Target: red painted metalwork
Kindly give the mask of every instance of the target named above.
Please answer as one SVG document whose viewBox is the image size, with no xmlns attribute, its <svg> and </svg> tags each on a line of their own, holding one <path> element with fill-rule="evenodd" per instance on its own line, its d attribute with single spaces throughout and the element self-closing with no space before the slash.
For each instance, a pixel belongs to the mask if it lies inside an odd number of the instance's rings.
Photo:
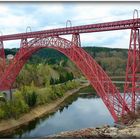
<svg viewBox="0 0 140 140">
<path fill-rule="evenodd" d="M 29 38 L 38 38 L 42 35 L 51 36 L 57 36 L 62 35 L 75 34 L 86 33 L 97 32 L 108 31 L 119 30 L 130 29 L 134 27 L 134 23 L 136 23 L 138 24 L 135 24 L 135 28 L 140 28 L 140 18 L 136 19 L 132 19 L 119 21 L 109 22 L 103 23 L 93 24 L 78 26 L 69 27 L 53 29 L 40 31 L 25 33 L 14 34 L 10 35 L 6 35 L 0 36 L 0 40 L 6 41 L 7 40 L 13 40 Z"/>
<path fill-rule="evenodd" d="M 32 54 L 39 50 L 39 49 L 46 48 L 52 48 L 57 50 L 61 52 L 66 55 L 69 59 L 73 61 L 79 69 L 80 69 L 90 82 L 93 87 L 94 87 L 98 94 L 100 96 L 110 112 L 115 121 L 119 120 L 118 119 L 118 116 L 120 116 L 122 111 L 122 107 L 124 103 L 123 99 L 115 86 L 107 75 L 103 70 L 89 54 L 82 49 L 79 45 L 80 44 L 79 40 L 79 35 L 73 35 L 72 40 L 72 42 L 69 41 L 59 37 L 45 37 L 34 39 L 28 42 L 26 41 L 28 40 L 23 40 L 21 43 L 21 47 L 17 54 L 16 55 L 3 76 L 0 80 L 0 86 L 1 90 L 7 88 L 5 89 L 11 88 L 16 78 L 23 66 Z M 129 110 L 126 104 L 125 105 L 125 112 L 127 113 Z"/>
<path fill-rule="evenodd" d="M 131 111 L 131 112 L 135 112 L 136 110 L 136 106 L 137 102 L 140 97 L 140 38 L 139 29 L 134 26 L 138 23 L 134 23 L 134 25 L 132 29 L 131 30 L 130 39 L 130 43 L 128 53 L 128 58 L 126 72 L 126 76 L 124 88 L 124 99 L 127 103 L 129 108 Z M 137 13 L 136 14 L 138 19 L 138 11 L 136 10 L 135 9 L 134 14 Z M 133 19 L 134 17 L 134 15 L 133 14 Z"/>
<path fill-rule="evenodd" d="M 3 41 L 0 41 L 0 77 L 3 73 L 5 68 L 5 54 L 3 45 Z"/>
<path fill-rule="evenodd" d="M 6 67 L 3 72 L 0 78 L 0 90 L 4 90 L 12 88 L 12 86 L 24 64 L 25 64 L 32 54 L 39 50 L 43 48 L 52 48 L 57 50 L 61 52 L 67 56 L 71 60 L 75 63 L 78 68 L 82 71 L 85 76 L 90 82 L 97 92 L 99 96 L 100 96 L 107 107 L 115 121 L 118 121 L 118 117 L 122 115 L 131 111 L 135 111 L 136 102 L 139 97 L 140 87 L 140 63 L 139 65 L 140 59 L 140 38 L 139 34 L 140 22 L 140 18 L 133 19 L 120 21 L 86 25 L 71 27 L 62 28 L 33 32 L 23 33 L 10 35 L 6 35 L 0 36 L 0 56 L 5 63 L 5 57 L 4 52 L 3 45 L 3 41 L 21 39 L 21 45 L 20 49 L 16 54 L 12 61 Z M 86 33 L 117 30 L 121 30 L 123 29 L 131 29 L 130 46 L 129 45 L 128 59 L 126 73 L 126 80 L 124 88 L 124 99 L 118 90 L 111 80 L 104 71 L 88 53 L 81 48 L 80 33 Z M 66 35 L 68 34 L 72 34 L 72 41 L 67 40 L 59 37 L 59 35 Z M 131 99 L 131 104 L 128 103 Z M 28 41 L 29 38 L 33 40 Z M 130 99 L 128 100 L 128 96 Z M 3 66 L 5 67 L 4 63 Z"/>
</svg>

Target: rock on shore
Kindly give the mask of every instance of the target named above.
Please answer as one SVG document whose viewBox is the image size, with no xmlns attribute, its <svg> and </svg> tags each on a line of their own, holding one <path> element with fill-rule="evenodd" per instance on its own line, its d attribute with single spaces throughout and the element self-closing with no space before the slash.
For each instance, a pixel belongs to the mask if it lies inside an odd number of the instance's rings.
<svg viewBox="0 0 140 140">
<path fill-rule="evenodd" d="M 88 128 L 74 131 L 70 131 L 62 132 L 58 134 L 46 137 L 44 138 L 68 138 L 66 139 L 71 138 L 140 138 L 140 119 L 137 119 L 134 123 L 129 126 L 126 126 L 122 128 L 118 127 L 102 126 L 104 127 L 94 128 Z"/>
</svg>

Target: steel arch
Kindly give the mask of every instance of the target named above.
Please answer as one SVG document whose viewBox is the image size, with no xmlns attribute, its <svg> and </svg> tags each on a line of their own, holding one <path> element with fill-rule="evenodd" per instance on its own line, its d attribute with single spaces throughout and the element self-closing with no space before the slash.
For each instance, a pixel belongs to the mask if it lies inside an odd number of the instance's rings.
<svg viewBox="0 0 140 140">
<path fill-rule="evenodd" d="M 122 108 L 124 107 L 125 113 L 129 112 L 127 105 L 123 99 L 120 93 L 111 80 L 104 71 L 89 54 L 85 51 L 79 46 L 73 42 L 67 40 L 63 38 L 57 37 L 59 36 L 51 37 L 44 36 L 40 38 L 36 38 L 28 42 L 26 38 L 21 41 L 21 47 L 20 49 L 15 56 L 4 73 L 0 80 L 0 90 L 3 90 L 11 88 L 16 78 L 23 66 L 25 64 L 32 54 L 39 50 L 43 48 L 52 48 L 57 50 L 67 56 L 70 60 L 74 62 L 78 68 L 82 71 L 85 76 L 90 82 L 92 86 L 93 86 L 97 93 L 101 98 L 108 109 L 116 123 L 118 121 L 118 117 L 120 116 L 122 112 Z"/>
</svg>

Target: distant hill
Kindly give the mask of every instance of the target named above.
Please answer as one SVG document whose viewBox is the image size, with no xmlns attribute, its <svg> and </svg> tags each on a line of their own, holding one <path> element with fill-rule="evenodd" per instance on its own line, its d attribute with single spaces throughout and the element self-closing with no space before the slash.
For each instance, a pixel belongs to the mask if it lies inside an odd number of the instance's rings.
<svg viewBox="0 0 140 140">
<path fill-rule="evenodd" d="M 89 53 L 98 63 L 98 64 L 102 66 L 103 69 L 110 75 L 125 75 L 125 69 L 127 61 L 127 49 L 108 48 L 102 47 L 93 47 L 87 46 L 82 48 Z M 28 62 L 29 63 L 34 63 L 32 64 L 41 63 L 46 63 L 51 64 L 60 63 L 61 60 L 66 61 L 69 59 L 61 53 L 53 49 L 45 48 L 40 50 L 31 56 L 31 57 Z M 18 50 L 19 49 L 13 48 L 15 49 L 5 49 L 5 53 L 6 55 L 11 54 L 15 55 Z"/>
<path fill-rule="evenodd" d="M 115 53 L 118 54 L 116 53 L 121 53 L 126 56 L 124 57 L 127 57 L 127 49 L 113 48 L 99 47 L 95 47 L 97 46 L 93 47 L 92 46 L 90 47 L 86 46 L 88 47 L 83 47 L 84 51 L 85 50 L 94 57 L 94 58 L 98 56 L 98 53 L 99 55 L 102 51 L 102 53 L 106 53 L 106 55 L 111 56 Z"/>
<path fill-rule="evenodd" d="M 81 47 L 85 50 L 95 58 L 99 55 L 98 54 L 102 53 L 106 53 L 106 55 L 111 56 L 112 56 L 115 52 L 116 54 L 121 53 L 126 57 L 127 57 L 127 49 L 110 48 L 102 47 L 98 47 L 90 46 L 92 47 L 87 46 L 85 47 Z M 38 57 L 44 59 L 48 59 L 48 61 L 53 59 L 58 60 L 58 61 L 63 59 L 67 59 L 64 55 L 56 50 L 47 48 L 43 49 L 42 49 L 37 52 L 36 53 L 32 55 L 31 59 Z M 6 55 L 11 54 L 15 55 L 18 50 L 17 48 L 12 48 L 14 49 L 5 49 L 5 53 Z"/>
</svg>

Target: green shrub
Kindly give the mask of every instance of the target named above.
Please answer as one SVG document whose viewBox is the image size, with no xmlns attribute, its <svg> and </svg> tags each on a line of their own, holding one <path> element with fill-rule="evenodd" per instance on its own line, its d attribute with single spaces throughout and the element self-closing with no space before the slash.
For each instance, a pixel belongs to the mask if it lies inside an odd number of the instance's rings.
<svg viewBox="0 0 140 140">
<path fill-rule="evenodd" d="M 0 119 L 4 119 L 5 117 L 5 112 L 1 107 L 0 109 Z"/>
<path fill-rule="evenodd" d="M 28 112 L 29 108 L 27 104 L 26 104 L 24 100 L 16 100 L 18 101 L 14 101 L 10 102 L 11 108 L 10 106 L 11 112 L 11 116 L 17 119 L 22 113 Z"/>
<path fill-rule="evenodd" d="M 51 103 L 50 102 L 59 98 L 63 96 L 66 91 L 69 90 L 76 88 L 78 85 L 79 87 L 79 83 L 75 81 L 68 81 L 68 82 L 61 84 L 53 85 L 49 85 L 46 87 L 41 89 L 34 87 L 34 85 L 32 82 L 31 86 L 24 86 L 19 90 L 15 90 L 17 91 L 13 94 L 13 98 L 11 101 L 3 102 L 0 105 L 0 119 L 6 119 L 13 118 L 17 119 L 22 114 L 29 111 L 29 108 L 31 108 L 35 106 L 35 105 L 39 105 L 47 103 Z"/>
<path fill-rule="evenodd" d="M 48 96 L 47 92 L 48 92 L 47 88 L 42 88 L 44 89 L 38 89 L 37 92 L 38 93 L 37 100 L 37 105 L 39 105 L 47 103 L 49 99 L 48 100 Z"/>
<path fill-rule="evenodd" d="M 70 90 L 75 88 L 79 86 L 80 84 L 78 82 L 74 81 L 68 81 L 66 84 L 67 90 Z"/>
<path fill-rule="evenodd" d="M 53 86 L 53 90 L 55 95 L 58 97 L 62 97 L 63 96 L 65 91 L 64 90 L 62 86 L 63 85 L 55 85 L 57 86 Z"/>
<path fill-rule="evenodd" d="M 32 107 L 36 105 L 37 101 L 37 96 L 36 89 L 33 88 L 35 87 L 29 86 L 25 86 L 21 88 L 21 93 L 24 98 L 25 102 L 27 103 L 29 107 Z"/>
<path fill-rule="evenodd" d="M 0 119 L 5 118 L 3 119 L 13 118 L 17 118 L 21 115 L 20 114 L 27 112 L 29 109 L 28 105 L 27 105 L 23 99 L 23 98 L 20 91 L 17 90 L 14 94 L 13 99 L 13 100 L 5 102 L 6 103 L 1 104 L 0 109 Z"/>
</svg>

